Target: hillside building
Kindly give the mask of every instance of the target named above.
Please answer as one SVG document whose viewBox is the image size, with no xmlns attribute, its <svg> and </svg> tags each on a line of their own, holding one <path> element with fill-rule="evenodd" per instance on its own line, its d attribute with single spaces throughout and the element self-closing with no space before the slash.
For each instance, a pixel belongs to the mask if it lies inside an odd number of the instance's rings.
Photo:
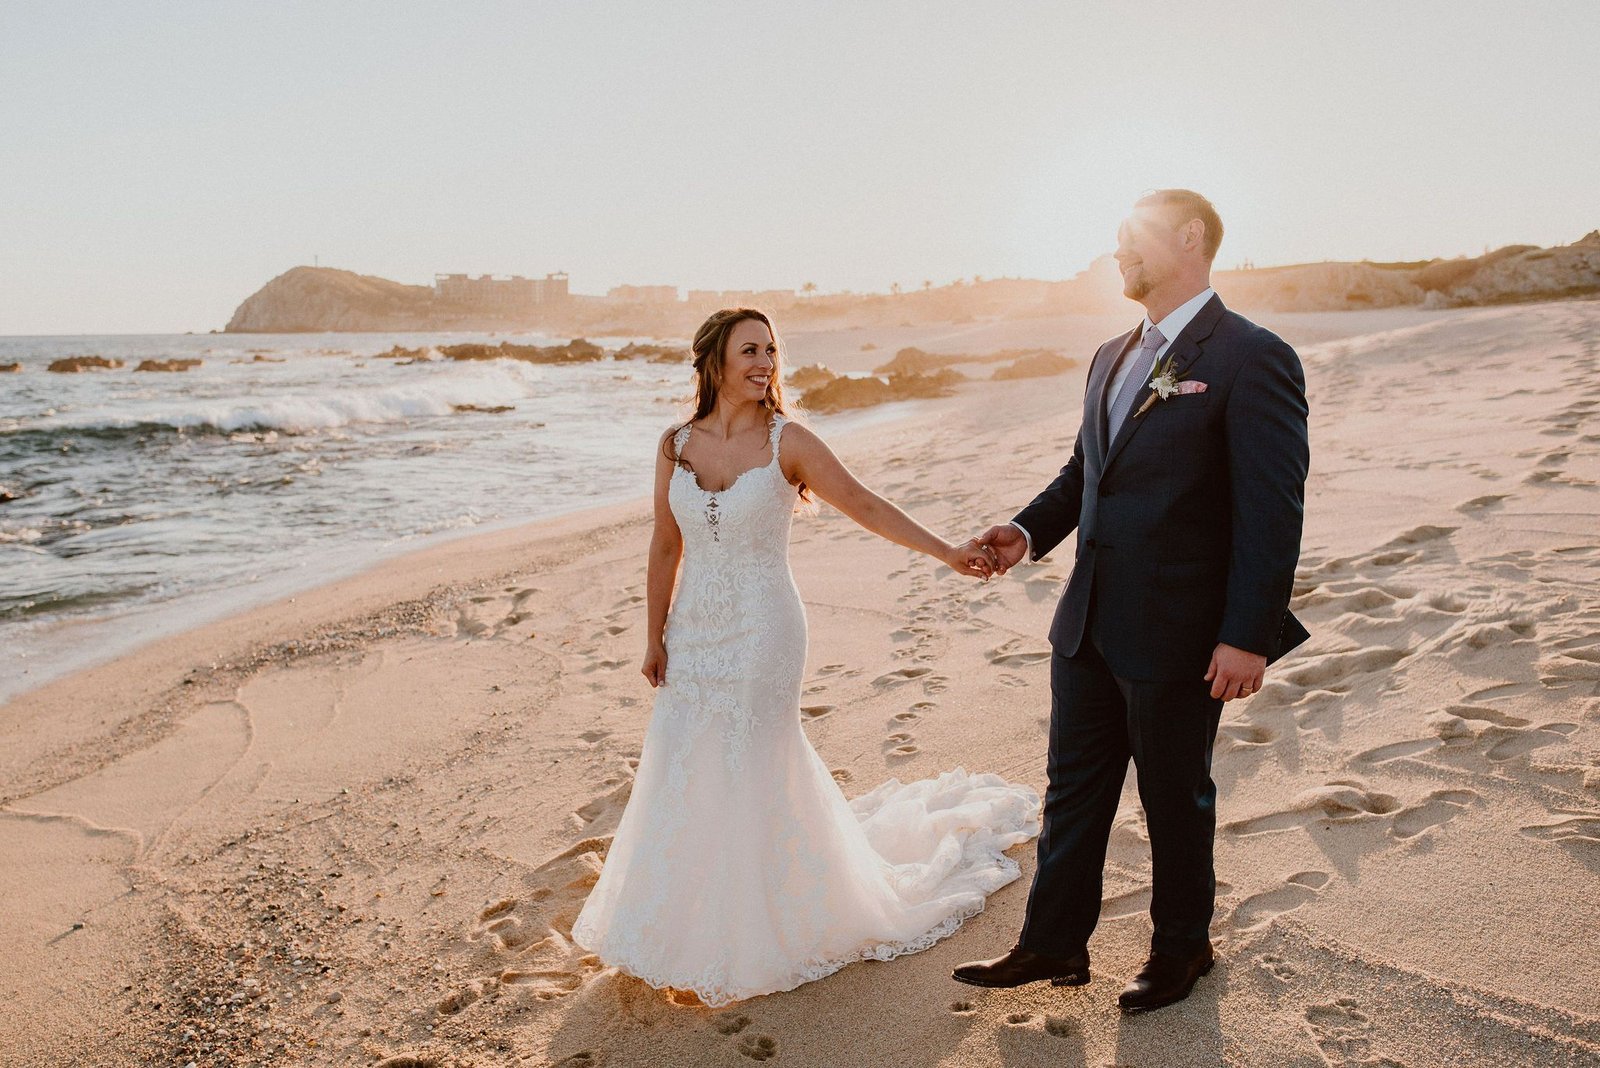
<svg viewBox="0 0 1600 1068">
<path fill-rule="evenodd" d="M 623 285 L 611 288 L 607 294 L 607 299 L 620 302 L 647 304 L 658 304 L 675 303 L 679 300 L 677 286 L 657 285 Z"/>
<path fill-rule="evenodd" d="M 568 275 L 564 272 L 557 272 L 540 279 L 532 279 L 517 275 L 501 278 L 486 274 L 473 278 L 466 274 L 435 274 L 434 292 L 437 300 L 457 306 L 487 311 L 514 312 L 540 306 L 562 303 L 568 298 Z"/>
</svg>

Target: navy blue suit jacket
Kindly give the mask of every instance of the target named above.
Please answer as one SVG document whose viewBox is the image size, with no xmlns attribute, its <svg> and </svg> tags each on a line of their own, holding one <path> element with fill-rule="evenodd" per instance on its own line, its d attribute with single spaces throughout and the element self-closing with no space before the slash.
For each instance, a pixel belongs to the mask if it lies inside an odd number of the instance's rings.
<svg viewBox="0 0 1600 1068">
<path fill-rule="evenodd" d="M 1276 659 L 1309 637 L 1288 607 L 1299 552 L 1309 451 L 1304 373 L 1295 351 L 1275 334 L 1226 309 L 1214 295 L 1164 353 L 1182 379 L 1206 383 L 1207 391 L 1170 396 L 1136 417 L 1130 413 L 1113 441 L 1106 440 L 1104 395 L 1117 360 L 1138 339 L 1138 328 L 1101 345 L 1089 370 L 1082 421 L 1072 455 L 1056 479 L 1014 518 L 1030 534 L 1035 561 L 1078 530 L 1075 565 L 1048 635 L 1057 652 L 1074 656 L 1085 639 L 1092 597 L 1096 644 L 1113 673 L 1126 679 L 1162 681 L 1203 678 L 1218 642 Z"/>
</svg>

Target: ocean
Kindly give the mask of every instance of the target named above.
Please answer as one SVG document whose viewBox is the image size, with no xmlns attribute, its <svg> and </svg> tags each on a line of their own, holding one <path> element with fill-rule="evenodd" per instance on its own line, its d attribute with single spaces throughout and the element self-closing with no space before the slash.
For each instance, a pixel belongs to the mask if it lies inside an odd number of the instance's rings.
<svg viewBox="0 0 1600 1068">
<path fill-rule="evenodd" d="M 568 339 L 480 334 L 349 334 L 0 337 L 0 365 L 18 361 L 23 369 L 0 378 L 0 700 L 158 635 L 330 580 L 433 540 L 649 494 L 653 446 L 662 429 L 685 410 L 693 388 L 689 366 L 631 360 L 555 365 L 505 359 L 403 363 L 377 353 L 468 342 L 556 344 Z M 124 361 L 122 369 L 48 373 L 50 361 L 79 354 Z M 185 372 L 133 372 L 140 359 L 201 359 Z M 638 338 L 600 338 L 608 350 Z"/>
</svg>

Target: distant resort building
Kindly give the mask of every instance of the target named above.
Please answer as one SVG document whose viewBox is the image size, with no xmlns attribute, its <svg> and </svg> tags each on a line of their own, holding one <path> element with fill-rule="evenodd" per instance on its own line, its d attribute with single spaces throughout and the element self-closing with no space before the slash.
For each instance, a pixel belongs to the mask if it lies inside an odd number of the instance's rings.
<svg viewBox="0 0 1600 1068">
<path fill-rule="evenodd" d="M 794 290 L 738 291 L 724 291 L 690 290 L 687 297 L 687 303 L 697 306 L 774 308 L 789 307 L 796 303 L 799 298 Z"/>
<path fill-rule="evenodd" d="M 652 304 L 663 303 L 676 303 L 678 299 L 678 290 L 677 286 L 659 285 L 623 285 L 611 288 L 606 295 L 608 299 L 620 302 Z"/>
<path fill-rule="evenodd" d="M 517 275 L 502 279 L 486 274 L 473 278 L 465 274 L 435 274 L 434 289 L 436 299 L 459 306 L 492 311 L 517 311 L 533 307 L 563 303 L 568 299 L 568 276 L 564 271 L 545 275 L 544 279 L 532 279 Z"/>
</svg>

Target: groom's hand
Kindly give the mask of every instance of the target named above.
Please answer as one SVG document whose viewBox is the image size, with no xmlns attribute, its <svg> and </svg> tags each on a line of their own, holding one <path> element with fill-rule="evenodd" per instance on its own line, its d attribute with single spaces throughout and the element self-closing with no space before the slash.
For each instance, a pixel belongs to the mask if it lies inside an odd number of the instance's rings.
<svg viewBox="0 0 1600 1068">
<path fill-rule="evenodd" d="M 1204 680 L 1212 682 L 1210 696 L 1214 699 L 1219 698 L 1225 702 L 1242 697 L 1247 697 L 1260 690 L 1266 665 L 1266 657 L 1219 642 L 1214 652 Z"/>
<path fill-rule="evenodd" d="M 977 544 L 986 548 L 992 555 L 995 567 L 994 574 L 1001 575 L 1023 559 L 1027 550 L 1027 540 L 1021 530 L 1014 525 L 1008 523 L 991 527 L 976 539 Z"/>
</svg>

